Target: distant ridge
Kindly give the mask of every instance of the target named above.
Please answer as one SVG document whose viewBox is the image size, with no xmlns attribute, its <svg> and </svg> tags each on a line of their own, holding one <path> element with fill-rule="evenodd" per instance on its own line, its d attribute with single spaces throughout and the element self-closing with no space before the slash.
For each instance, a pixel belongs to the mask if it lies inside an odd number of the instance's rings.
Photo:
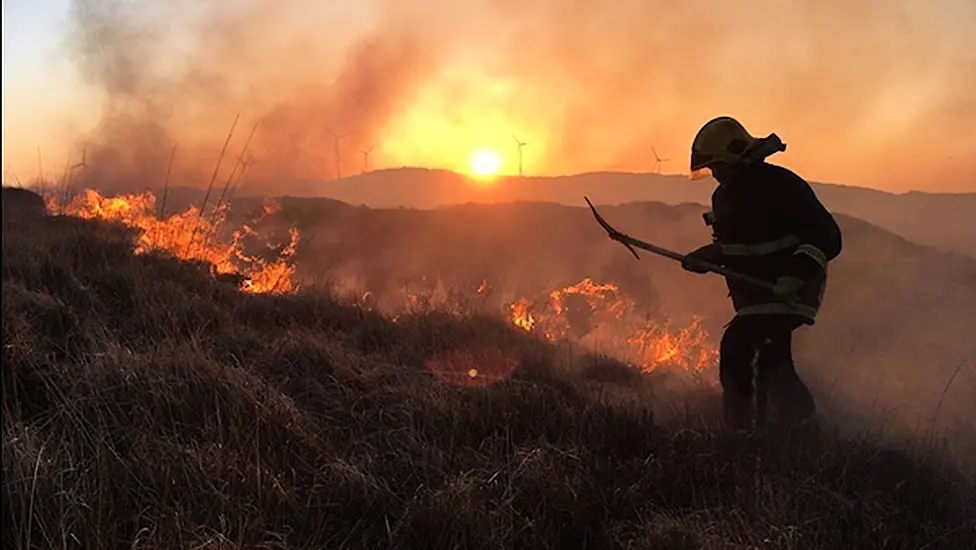
<svg viewBox="0 0 976 550">
<path fill-rule="evenodd" d="M 353 205 L 375 208 L 405 208 L 430 209 L 445 205 L 475 203 L 542 202 L 579 206 L 585 194 L 599 204 L 624 204 L 643 201 L 653 201 L 676 205 L 691 203 L 707 205 L 716 183 L 709 178 L 690 182 L 684 175 L 603 171 L 547 176 L 501 176 L 494 182 L 486 184 L 446 169 L 414 167 L 380 169 L 334 181 L 296 179 L 281 181 L 253 181 L 238 192 L 237 197 L 266 195 L 333 199 Z M 836 183 L 812 182 L 813 187 L 820 198 L 832 211 L 862 219 L 917 243 L 976 258 L 976 193 L 937 193 L 918 191 L 896 193 Z M 173 209 L 200 202 L 203 192 L 192 188 L 170 187 L 167 204 Z"/>
<path fill-rule="evenodd" d="M 277 183 L 274 187 L 281 195 L 329 197 L 352 204 L 363 204 L 374 208 L 405 207 L 427 209 L 447 204 L 488 203 L 527 201 L 580 205 L 584 194 L 600 204 L 623 204 L 636 201 L 657 201 L 669 204 L 697 203 L 707 205 L 716 183 L 710 178 L 691 182 L 683 175 L 603 171 L 551 176 L 501 176 L 492 184 L 486 185 L 449 170 L 404 167 L 375 171 L 326 182 L 309 180 Z M 811 182 L 818 196 L 831 210 L 859 218 L 919 243 L 976 258 L 976 193 L 937 193 L 918 191 L 895 193 L 835 183 Z"/>
</svg>

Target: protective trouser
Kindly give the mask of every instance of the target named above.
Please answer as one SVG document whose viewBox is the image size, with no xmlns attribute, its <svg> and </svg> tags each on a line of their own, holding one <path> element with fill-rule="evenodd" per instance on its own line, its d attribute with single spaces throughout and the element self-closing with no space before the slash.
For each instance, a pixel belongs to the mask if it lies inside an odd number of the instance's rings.
<svg viewBox="0 0 976 550">
<path fill-rule="evenodd" d="M 764 385 L 768 402 L 777 417 L 788 424 L 804 420 L 814 414 L 815 406 L 812 394 L 796 372 L 792 356 L 792 331 L 804 324 L 802 318 L 792 315 L 748 315 L 735 317 L 727 326 L 720 343 L 720 379 L 723 390 L 723 411 L 726 423 L 733 429 L 750 429 L 756 412 L 754 405 L 754 381 Z"/>
</svg>

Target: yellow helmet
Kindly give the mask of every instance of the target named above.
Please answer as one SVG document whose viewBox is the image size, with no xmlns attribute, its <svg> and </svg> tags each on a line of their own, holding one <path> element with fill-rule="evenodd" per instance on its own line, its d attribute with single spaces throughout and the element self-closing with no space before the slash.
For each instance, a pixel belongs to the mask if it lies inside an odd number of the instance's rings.
<svg viewBox="0 0 976 550">
<path fill-rule="evenodd" d="M 690 175 L 693 179 L 711 165 L 717 162 L 735 163 L 744 160 L 748 151 L 748 160 L 761 160 L 773 153 L 785 150 L 785 146 L 774 133 L 766 138 L 757 138 L 751 135 L 740 122 L 729 116 L 720 116 L 709 121 L 698 131 L 691 148 Z M 755 147 L 761 143 L 767 147 Z"/>
</svg>

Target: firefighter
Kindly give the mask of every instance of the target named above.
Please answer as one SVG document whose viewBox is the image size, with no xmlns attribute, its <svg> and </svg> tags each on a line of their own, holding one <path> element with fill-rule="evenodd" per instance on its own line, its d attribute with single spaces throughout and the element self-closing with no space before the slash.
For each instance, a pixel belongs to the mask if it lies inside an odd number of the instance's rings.
<svg viewBox="0 0 976 550">
<path fill-rule="evenodd" d="M 688 272 L 705 273 L 702 260 L 771 282 L 773 290 L 726 278 L 735 315 L 726 328 L 720 344 L 720 380 L 723 391 L 723 413 L 726 424 L 736 430 L 750 430 L 755 416 L 753 378 L 763 379 L 772 411 L 783 421 L 792 425 L 812 417 L 816 410 L 812 394 L 796 372 L 791 350 L 792 332 L 799 327 L 814 324 L 826 288 L 827 264 L 841 253 L 842 239 L 839 227 L 806 181 L 790 170 L 764 161 L 769 156 L 787 148 L 775 133 L 763 138 L 754 137 L 734 118 L 723 116 L 707 122 L 698 132 L 691 147 L 691 179 L 710 174 L 720 183 L 711 196 L 712 210 L 705 214 L 705 221 L 712 229 L 713 242 L 690 252 L 681 264 Z"/>
</svg>

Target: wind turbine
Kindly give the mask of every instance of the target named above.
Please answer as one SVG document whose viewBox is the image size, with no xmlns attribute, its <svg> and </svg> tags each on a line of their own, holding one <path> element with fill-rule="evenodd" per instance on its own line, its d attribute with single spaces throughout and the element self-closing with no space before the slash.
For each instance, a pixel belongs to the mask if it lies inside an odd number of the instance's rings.
<svg viewBox="0 0 976 550">
<path fill-rule="evenodd" d="M 70 169 L 72 171 L 88 167 L 87 162 L 87 147 L 83 148 L 80 162 L 77 163 L 71 166 Z"/>
<path fill-rule="evenodd" d="M 68 166 L 68 162 L 70 162 L 70 154 L 65 164 L 66 169 L 64 173 L 61 177 L 60 185 L 61 187 L 60 191 L 62 195 L 61 200 L 65 203 L 70 196 L 75 180 L 75 175 L 76 171 L 88 169 L 87 160 L 87 146 L 82 149 L 81 159 L 78 163 Z"/>
<path fill-rule="evenodd" d="M 654 155 L 655 161 L 652 169 L 655 173 L 660 174 L 662 169 L 663 163 L 670 159 L 664 158 L 660 158 L 656 150 L 652 145 L 652 151 Z"/>
<path fill-rule="evenodd" d="M 76 171 L 88 169 L 87 160 L 87 147 L 82 149 L 81 159 L 79 162 L 74 164 L 69 167 L 63 177 L 63 184 L 65 188 L 65 193 L 67 193 L 67 188 L 72 185 L 73 185 Z"/>
<path fill-rule="evenodd" d="M 516 143 L 517 147 L 519 163 L 518 166 L 518 175 L 521 176 L 523 175 L 523 152 L 522 150 L 525 145 L 527 145 L 527 142 L 522 142 L 513 134 L 512 136 Z"/>
<path fill-rule="evenodd" d="M 363 156 L 363 173 L 367 172 L 369 167 L 369 156 L 374 147 L 370 146 L 369 148 L 360 150 Z"/>
<path fill-rule="evenodd" d="M 334 150 L 336 170 L 336 180 L 341 179 L 341 158 L 340 143 L 341 139 L 351 136 L 353 133 L 339 134 L 335 133 L 331 128 L 326 128 L 329 133 L 334 137 Z"/>
</svg>

